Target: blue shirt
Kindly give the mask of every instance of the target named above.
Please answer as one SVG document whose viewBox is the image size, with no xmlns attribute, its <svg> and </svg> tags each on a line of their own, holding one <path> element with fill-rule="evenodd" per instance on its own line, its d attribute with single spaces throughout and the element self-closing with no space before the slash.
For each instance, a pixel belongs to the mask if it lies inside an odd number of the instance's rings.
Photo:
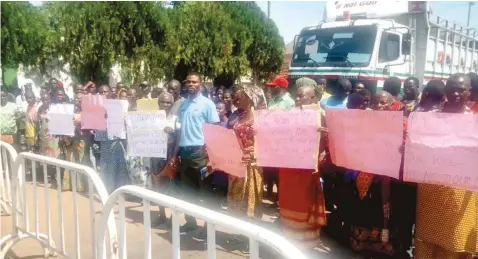
<svg viewBox="0 0 478 259">
<path fill-rule="evenodd" d="M 203 123 L 219 123 L 219 117 L 217 113 L 215 104 L 209 99 L 199 94 L 195 99 L 185 99 L 181 104 L 179 110 L 179 121 L 181 125 L 179 147 L 196 146 L 204 146 L 204 139 L 202 127 Z"/>
<path fill-rule="evenodd" d="M 327 98 L 321 100 L 320 103 L 321 108 L 325 109 L 332 108 L 343 108 L 343 109 L 347 108 L 347 99 L 349 98 L 339 99 L 335 96 L 331 96 Z"/>
</svg>

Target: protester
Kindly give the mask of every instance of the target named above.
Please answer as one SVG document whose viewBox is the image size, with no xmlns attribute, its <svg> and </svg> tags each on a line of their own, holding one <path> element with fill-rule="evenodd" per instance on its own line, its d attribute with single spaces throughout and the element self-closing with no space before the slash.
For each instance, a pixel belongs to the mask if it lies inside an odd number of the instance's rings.
<svg viewBox="0 0 478 259">
<path fill-rule="evenodd" d="M 204 145 L 204 138 L 202 128 L 202 123 L 211 123 L 215 124 L 219 123 L 219 118 L 213 102 L 205 97 L 201 94 L 202 82 L 202 76 L 197 73 L 190 73 L 186 79 L 186 85 L 188 92 L 188 98 L 182 102 L 180 106 L 178 120 L 181 126 L 178 143 L 174 151 L 171 161 L 172 164 L 179 162 L 178 157 L 182 158 L 179 168 L 179 172 L 181 181 L 180 184 L 182 193 L 188 200 L 193 201 L 197 200 L 198 196 L 201 177 L 200 170 L 207 166 L 207 154 Z M 197 229 L 197 223 L 193 216 L 185 215 L 186 220 L 186 224 L 181 227 L 181 232 L 188 232 Z"/>
<path fill-rule="evenodd" d="M 404 106 L 403 105 L 400 101 L 399 94 L 400 96 L 401 86 L 401 82 L 399 78 L 397 77 L 390 77 L 385 80 L 383 87 L 383 91 L 385 91 L 389 93 L 393 96 L 394 100 L 392 107 L 393 110 L 402 110 Z"/>
<path fill-rule="evenodd" d="M 228 119 L 229 117 L 236 109 L 237 108 L 232 105 L 232 92 L 229 90 L 228 90 L 224 92 L 223 97 L 223 101 L 225 105 L 226 109 L 226 115 Z"/>
<path fill-rule="evenodd" d="M 408 117 L 411 112 L 415 109 L 415 106 L 417 106 L 419 102 L 419 82 L 418 78 L 414 77 L 410 77 L 405 80 L 404 85 L 404 95 L 401 101 L 403 106 L 404 106 L 404 115 Z"/>
<path fill-rule="evenodd" d="M 11 102 L 8 102 L 8 96 L 7 89 L 3 86 L 1 86 L 1 97 L 0 120 L 0 130 L 1 140 L 9 144 L 14 145 L 14 137 L 17 132 L 17 127 L 16 123 L 17 117 L 16 112 L 17 108 L 15 104 Z"/>
<path fill-rule="evenodd" d="M 27 92 L 32 92 L 35 96 L 39 94 L 40 93 L 34 93 L 36 92 L 36 88 L 34 82 L 30 79 L 29 78 L 21 88 L 21 94 L 16 97 L 16 103 L 17 107 L 21 112 L 25 113 L 27 108 L 28 104 L 26 100 L 26 96 L 25 96 Z"/>
<path fill-rule="evenodd" d="M 86 159 L 89 159 L 89 153 L 86 153 L 86 140 L 82 130 L 81 129 L 81 99 L 83 96 L 82 92 L 75 95 L 74 112 L 74 117 L 73 121 L 75 126 L 74 136 L 70 137 L 63 137 L 64 144 L 63 149 L 65 160 L 75 163 L 91 166 L 90 162 L 86 161 Z M 76 188 L 78 192 L 86 192 L 87 190 L 88 182 L 87 177 L 81 174 L 77 174 L 76 182 L 77 186 Z M 69 172 L 65 171 L 63 180 L 63 184 L 62 188 L 66 190 L 71 190 L 72 188 L 73 181 Z"/>
<path fill-rule="evenodd" d="M 154 182 L 155 189 L 167 195 L 174 196 L 179 193 L 177 179 L 175 173 L 176 167 L 171 167 L 170 160 L 172 158 L 177 139 L 177 131 L 180 129 L 177 121 L 177 116 L 170 112 L 174 102 L 174 96 L 167 92 L 163 92 L 158 98 L 158 102 L 159 110 L 165 110 L 167 117 L 166 126 L 164 130 L 168 135 L 167 154 L 166 159 L 160 158 L 151 158 L 151 168 L 152 176 L 155 181 Z M 171 223 L 166 216 L 164 207 L 160 207 L 159 212 L 159 217 L 156 224 L 162 224 L 167 222 Z"/>
<path fill-rule="evenodd" d="M 76 99 L 76 96 L 80 94 L 86 94 L 86 92 L 83 85 L 79 83 L 75 84 L 73 84 L 73 89 L 74 99 Z"/>
<path fill-rule="evenodd" d="M 317 83 L 318 87 L 322 88 L 322 96 L 319 100 L 320 102 L 322 98 L 323 99 L 330 97 L 332 95 L 327 91 L 330 89 L 327 89 L 327 79 L 323 76 L 319 75 L 317 78 Z"/>
<path fill-rule="evenodd" d="M 317 84 L 315 80 L 305 77 L 303 77 L 296 80 L 296 89 L 299 89 L 304 86 L 312 87 L 314 90 L 316 94 L 313 96 L 319 100 L 322 98 L 323 92 L 323 88 Z M 302 93 L 303 93 L 302 89 L 301 91 L 297 90 L 297 94 Z M 296 100 L 296 106 L 297 104 L 297 98 Z"/>
<path fill-rule="evenodd" d="M 152 90 L 151 94 L 151 98 L 158 98 L 161 94 L 163 91 L 163 89 L 159 87 L 154 87 Z"/>
<path fill-rule="evenodd" d="M 91 94 L 95 94 L 97 93 L 96 84 L 94 82 L 90 81 L 86 84 L 85 83 L 84 90 L 87 92 L 85 93 Z"/>
<path fill-rule="evenodd" d="M 224 94 L 225 90 L 225 87 L 222 85 L 221 85 L 217 87 L 213 97 L 213 100 L 216 102 L 223 101 Z"/>
<path fill-rule="evenodd" d="M 171 94 L 172 94 L 174 99 L 174 103 L 172 107 L 170 112 L 175 115 L 178 116 L 179 110 L 179 108 L 184 99 L 180 94 L 181 88 L 181 83 L 177 80 L 173 80 L 169 82 L 167 86 L 167 91 Z"/>
<path fill-rule="evenodd" d="M 430 80 L 427 84 L 423 91 L 418 105 L 416 106 L 414 111 L 419 112 L 438 112 L 442 110 L 442 107 L 446 99 L 445 96 L 445 84 L 440 80 Z"/>
<path fill-rule="evenodd" d="M 365 98 L 361 95 L 357 93 L 351 93 L 353 94 L 349 95 L 347 102 L 347 109 L 357 109 L 364 110 L 367 108 L 365 100 Z"/>
<path fill-rule="evenodd" d="M 369 108 L 372 96 L 372 95 L 371 91 L 365 88 L 357 92 L 357 94 L 361 95 L 364 99 L 364 106 L 366 109 Z"/>
<path fill-rule="evenodd" d="M 38 110 L 41 106 L 37 104 L 35 96 L 33 92 L 29 90 L 25 95 L 26 100 L 28 105 L 27 108 L 25 119 L 25 141 L 27 146 L 27 150 L 31 152 L 36 151 L 35 149 L 36 143 L 36 135 L 37 129 L 36 131 L 37 117 Z"/>
<path fill-rule="evenodd" d="M 357 93 L 362 90 L 365 89 L 365 85 L 361 82 L 356 82 L 353 86 L 352 91 L 350 92 L 355 93 Z"/>
<path fill-rule="evenodd" d="M 53 102 L 54 103 L 63 104 L 68 102 L 68 98 L 63 89 L 57 89 L 56 92 L 56 96 L 55 100 L 57 101 Z"/>
<path fill-rule="evenodd" d="M 271 109 L 278 109 L 287 110 L 295 106 L 295 102 L 287 91 L 288 85 L 288 81 L 284 78 L 280 76 L 276 76 L 278 77 L 275 77 L 273 81 L 272 81 L 267 84 L 270 88 L 271 94 L 272 94 L 272 98 L 270 102 L 268 104 L 268 108 Z"/>
<path fill-rule="evenodd" d="M 99 130 L 95 132 L 95 141 L 100 141 L 100 165 L 101 177 L 109 194 L 118 188 L 129 183 L 128 164 L 127 166 L 126 140 L 117 138 L 113 139 L 109 138 L 106 130 Z M 110 89 L 108 85 L 102 85 L 99 89 L 99 94 L 105 96 L 105 98 L 110 98 Z"/>
<path fill-rule="evenodd" d="M 469 73 L 468 76 L 470 77 L 471 83 L 471 87 L 470 104 L 470 108 L 474 113 L 478 113 L 478 75 L 475 73 Z"/>
<path fill-rule="evenodd" d="M 137 109 L 137 98 L 138 100 L 137 92 L 135 88 L 130 88 L 126 91 L 128 92 L 129 108 L 132 111 L 136 111 Z"/>
<path fill-rule="evenodd" d="M 215 189 L 216 195 L 216 196 L 221 197 L 219 198 L 223 200 L 227 199 L 228 183 L 228 177 L 227 173 L 224 172 L 219 170 L 215 170 L 212 175 L 213 179 L 213 185 Z M 227 107 L 225 102 L 224 101 L 220 101 L 216 103 L 216 110 L 218 114 L 220 122 L 220 126 L 227 128 L 228 126 Z"/>
<path fill-rule="evenodd" d="M 352 87 L 351 83 L 348 79 L 344 78 L 339 78 L 335 86 L 332 87 L 332 94 L 330 97 L 324 98 L 320 101 L 321 108 L 327 110 L 325 109 L 334 108 L 346 108 L 348 95 L 349 95 L 352 89 Z"/>
<path fill-rule="evenodd" d="M 268 104 L 268 108 L 272 110 L 278 109 L 281 110 L 287 110 L 295 106 L 295 102 L 292 98 L 289 92 L 287 92 L 288 85 L 288 81 L 284 78 L 280 76 L 276 76 L 272 81 L 267 84 L 270 89 L 272 97 Z M 278 168 L 273 168 L 267 167 L 263 169 L 264 174 L 264 178 L 266 185 L 266 196 L 274 203 L 273 206 L 277 206 L 278 197 L 274 197 L 273 196 L 273 188 L 274 182 L 277 186 L 279 185 Z M 276 195 L 278 196 L 279 190 Z"/>
<path fill-rule="evenodd" d="M 151 99 L 152 87 L 148 82 L 144 81 L 145 82 L 140 83 L 138 87 L 140 91 L 139 94 L 140 99 Z"/>
<path fill-rule="evenodd" d="M 258 107 L 261 99 L 265 99 L 264 93 L 259 87 L 253 86 L 240 86 L 237 90 L 236 101 L 238 109 L 244 111 L 240 114 L 238 122 L 234 125 L 234 130 L 244 154 L 243 160 L 247 174 L 245 178 L 241 178 L 229 175 L 228 198 L 228 210 L 230 210 L 249 217 L 261 219 L 262 213 L 261 207 L 263 193 L 262 170 L 255 164 L 254 151 L 254 128 L 253 107 Z"/>
<path fill-rule="evenodd" d="M 279 168 L 280 187 L 281 195 L 279 196 L 280 212 L 280 221 L 284 234 L 289 238 L 299 241 L 301 246 L 310 247 L 315 247 L 318 243 L 321 229 L 326 223 L 325 204 L 324 197 L 320 181 L 319 173 L 306 169 Z M 322 89 L 317 87 L 315 81 L 311 80 L 309 85 L 304 85 L 298 79 L 295 84 L 303 85 L 297 91 L 296 106 L 303 107 L 308 105 L 317 104 L 320 98 Z"/>
<path fill-rule="evenodd" d="M 445 259 L 460 258 L 474 258 L 478 253 L 478 193 L 458 188 L 427 184 L 418 184 L 416 231 L 415 258 L 441 258 Z M 470 110 L 466 106 L 470 93 L 470 78 L 463 74 L 458 73 L 450 76 L 446 83 L 445 90 L 447 101 L 444 105 L 442 111 L 446 113 L 466 114 L 470 114 Z"/>
<path fill-rule="evenodd" d="M 220 125 L 224 127 L 227 127 L 228 121 L 227 115 L 225 114 L 227 113 L 226 106 L 225 102 L 221 101 L 220 101 L 216 103 L 216 110 L 218 114 L 220 122 Z"/>
</svg>

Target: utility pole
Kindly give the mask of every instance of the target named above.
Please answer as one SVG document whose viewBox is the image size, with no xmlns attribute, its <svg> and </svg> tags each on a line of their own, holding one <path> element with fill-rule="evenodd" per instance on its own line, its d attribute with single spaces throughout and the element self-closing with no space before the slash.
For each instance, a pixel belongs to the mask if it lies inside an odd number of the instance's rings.
<svg viewBox="0 0 478 259">
<path fill-rule="evenodd" d="M 270 18 L 270 1 L 267 1 L 267 17 Z M 468 17 L 470 15 L 469 13 Z"/>
<path fill-rule="evenodd" d="M 470 25 L 470 20 L 471 8 L 475 3 L 473 1 L 469 1 L 468 13 L 467 22 L 467 27 L 471 26 Z"/>
</svg>

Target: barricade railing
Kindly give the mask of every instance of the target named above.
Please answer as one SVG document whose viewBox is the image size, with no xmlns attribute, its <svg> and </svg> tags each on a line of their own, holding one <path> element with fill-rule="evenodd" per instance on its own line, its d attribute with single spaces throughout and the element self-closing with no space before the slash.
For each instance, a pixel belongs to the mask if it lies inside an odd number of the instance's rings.
<svg viewBox="0 0 478 259">
<path fill-rule="evenodd" d="M 12 195 L 11 188 L 12 182 L 11 173 L 15 162 L 17 158 L 17 153 L 13 146 L 5 142 L 0 141 L 0 213 L 3 213 L 5 215 L 9 215 L 12 208 Z"/>
<path fill-rule="evenodd" d="M 216 258 L 216 226 L 230 230 L 234 232 L 245 236 L 249 238 L 249 248 L 250 258 L 259 259 L 259 243 L 263 243 L 267 246 L 272 248 L 286 259 L 306 259 L 307 257 L 297 248 L 284 238 L 273 232 L 261 227 L 227 215 L 220 213 L 159 193 L 135 186 L 123 186 L 111 194 L 103 208 L 101 219 L 97 246 L 99 258 L 106 259 L 104 250 L 105 234 L 106 229 L 102 227 L 107 221 L 113 207 L 117 202 L 119 207 L 118 246 L 118 254 L 120 259 L 127 259 L 127 246 L 125 220 L 125 194 L 129 194 L 141 198 L 143 202 L 144 246 L 144 256 L 141 258 L 152 259 L 151 247 L 151 218 L 150 213 L 151 203 L 152 203 L 172 209 L 172 255 L 173 259 L 180 259 L 180 234 L 179 221 L 180 213 L 184 213 L 203 220 L 207 223 L 207 245 L 208 259 Z"/>
<path fill-rule="evenodd" d="M 60 255 L 66 258 L 81 258 L 78 197 L 77 183 L 82 175 L 87 187 L 85 195 L 88 196 L 90 213 L 88 219 L 82 217 L 81 222 L 89 222 L 91 229 L 90 245 L 93 255 L 97 249 L 96 245 L 97 229 L 102 229 L 103 236 L 107 230 L 108 238 L 109 257 L 116 258 L 117 243 L 116 226 L 113 213 L 106 215 L 107 219 L 101 222 L 102 226 L 97 226 L 98 222 L 95 219 L 95 200 L 99 200 L 102 208 L 108 199 L 108 194 L 104 185 L 98 175 L 92 168 L 58 159 L 52 158 L 31 153 L 24 152 L 17 155 L 12 171 L 11 193 L 22 193 L 25 202 L 20 202 L 17 195 L 11 195 L 13 208 L 19 208 L 12 210 L 12 229 L 11 233 L 0 238 L 0 258 L 4 258 L 13 245 L 21 240 L 29 238 L 37 240 L 42 246 L 46 257 Z M 69 173 L 71 180 L 72 201 L 68 200 L 68 205 L 73 205 L 73 243 L 74 249 L 72 253 L 67 252 L 65 241 L 65 231 L 63 195 L 62 185 L 61 180 L 65 170 Z M 20 179 L 26 179 L 25 170 L 27 163 L 31 163 L 31 184 L 18 184 Z M 51 183 L 48 179 L 49 175 L 57 179 L 56 195 L 50 197 Z M 56 241 L 52 233 L 52 226 L 51 217 L 52 213 L 57 213 L 59 222 L 55 222 L 55 231 L 59 231 L 59 235 L 55 235 Z M 43 188 L 44 194 L 44 205 L 39 209 L 39 191 Z M 40 222 L 39 213 L 44 213 L 45 220 Z M 34 226 L 29 227 L 30 215 L 32 215 Z M 32 200 L 26 198 L 33 188 Z M 33 213 L 29 214 L 29 204 L 33 206 Z M 56 206 L 59 207 L 57 211 L 50 209 Z M 41 223 L 44 234 L 40 228 Z M 42 182 L 36 180 L 40 178 Z M 69 238 L 71 233 L 67 233 Z"/>
</svg>

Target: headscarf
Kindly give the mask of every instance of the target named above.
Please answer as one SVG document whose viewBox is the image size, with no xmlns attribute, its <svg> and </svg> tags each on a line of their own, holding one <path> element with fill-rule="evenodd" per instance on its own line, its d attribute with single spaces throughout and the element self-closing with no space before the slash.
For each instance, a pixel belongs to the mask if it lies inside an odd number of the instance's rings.
<svg viewBox="0 0 478 259">
<path fill-rule="evenodd" d="M 306 77 L 302 77 L 302 78 L 297 79 L 295 85 L 296 83 L 296 88 L 298 89 L 301 87 L 306 86 L 313 87 L 317 93 L 322 93 L 322 88 L 319 87 L 316 81 L 310 78 Z"/>
<path fill-rule="evenodd" d="M 263 89 L 257 86 L 250 86 L 242 85 L 238 87 L 238 91 L 242 91 L 252 100 L 254 109 L 267 108 L 267 103 Z M 261 105 L 265 105 L 266 107 L 260 107 Z"/>
</svg>

